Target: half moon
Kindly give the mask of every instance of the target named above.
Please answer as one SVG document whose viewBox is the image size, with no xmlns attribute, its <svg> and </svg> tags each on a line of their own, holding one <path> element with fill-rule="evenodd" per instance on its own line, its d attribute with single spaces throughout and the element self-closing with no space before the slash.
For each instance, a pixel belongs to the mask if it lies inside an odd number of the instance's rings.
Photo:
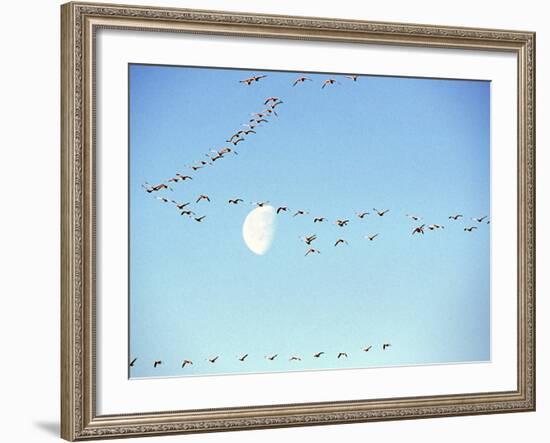
<svg viewBox="0 0 550 443">
<path fill-rule="evenodd" d="M 269 250 L 274 238 L 276 217 L 274 208 L 271 206 L 264 206 L 253 209 L 244 220 L 242 231 L 245 244 L 252 252 L 258 255 L 263 255 Z"/>
</svg>

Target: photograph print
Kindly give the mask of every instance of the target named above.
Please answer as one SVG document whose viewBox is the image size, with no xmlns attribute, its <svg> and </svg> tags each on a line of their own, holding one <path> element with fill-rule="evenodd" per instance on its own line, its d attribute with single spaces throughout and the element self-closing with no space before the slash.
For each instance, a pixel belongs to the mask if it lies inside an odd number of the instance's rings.
<svg viewBox="0 0 550 443">
<path fill-rule="evenodd" d="M 128 65 L 129 86 L 129 328 L 128 371 L 130 379 L 350 369 L 400 366 L 479 363 L 491 361 L 490 282 L 491 201 L 490 196 L 490 81 L 386 76 L 363 73 L 304 72 L 135 64 Z"/>
</svg>

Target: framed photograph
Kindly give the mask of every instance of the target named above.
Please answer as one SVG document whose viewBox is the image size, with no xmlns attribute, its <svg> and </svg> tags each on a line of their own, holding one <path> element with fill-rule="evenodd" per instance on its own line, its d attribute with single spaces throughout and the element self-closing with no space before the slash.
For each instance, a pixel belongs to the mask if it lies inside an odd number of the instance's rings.
<svg viewBox="0 0 550 443">
<path fill-rule="evenodd" d="M 535 410 L 535 34 L 528 32 L 99 4 L 75 2 L 61 6 L 62 19 L 62 438 L 77 440 L 528 411 Z"/>
</svg>

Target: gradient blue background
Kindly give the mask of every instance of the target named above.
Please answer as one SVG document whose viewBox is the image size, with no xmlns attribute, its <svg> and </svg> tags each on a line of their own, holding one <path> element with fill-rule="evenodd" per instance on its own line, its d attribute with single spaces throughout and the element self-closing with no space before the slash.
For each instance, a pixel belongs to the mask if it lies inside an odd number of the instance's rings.
<svg viewBox="0 0 550 443">
<path fill-rule="evenodd" d="M 292 88 L 292 81 L 301 73 L 136 65 L 129 65 L 130 161 L 130 342 L 129 359 L 138 358 L 129 376 L 138 377 L 301 370 L 480 361 L 490 360 L 490 225 L 474 223 L 470 217 L 487 215 L 490 208 L 490 82 L 474 81 L 361 76 L 356 83 L 340 75 L 306 74 L 314 80 Z M 264 257 L 253 254 L 242 241 L 242 223 L 256 200 L 311 211 L 308 217 L 277 216 L 277 233 L 272 247 Z M 285 103 L 277 108 L 279 114 L 236 147 L 240 155 L 227 157 L 195 173 L 184 166 L 205 158 L 205 152 L 228 145 L 223 141 L 250 119 L 250 113 L 262 111 L 266 96 L 280 96 Z M 174 185 L 174 192 L 146 194 L 140 184 L 163 182 L 177 172 L 193 175 L 193 180 Z M 207 217 L 202 224 L 180 215 L 177 209 L 154 198 L 161 195 L 181 201 L 193 201 L 192 210 Z M 445 229 L 411 237 L 415 223 L 405 216 L 409 212 L 423 217 L 422 223 L 444 223 Z M 297 237 L 316 233 L 319 255 L 303 257 L 307 247 Z M 383 217 L 371 215 L 359 220 L 354 212 L 374 208 L 391 210 Z M 238 80 L 263 72 L 269 77 L 247 87 Z M 341 83 L 321 90 L 323 79 L 335 77 Z M 337 218 L 351 218 L 349 226 L 341 229 L 332 223 Z M 201 192 L 209 195 L 213 202 L 193 204 Z M 226 204 L 230 197 L 242 197 L 246 203 L 236 206 Z M 312 224 L 312 216 L 327 216 L 331 223 Z M 337 237 L 349 240 L 349 246 L 332 247 Z M 451 221 L 447 216 L 460 211 L 465 220 Z M 364 239 L 365 234 L 380 233 L 373 243 Z M 466 234 L 463 227 L 476 224 L 479 230 Z M 180 369 L 183 358 L 193 360 L 194 365 Z M 310 357 L 316 350 L 328 353 L 318 360 Z M 207 356 L 221 355 L 214 365 L 206 361 Z M 278 353 L 276 361 L 266 361 L 265 354 Z M 381 351 L 382 342 L 392 342 L 391 350 Z M 349 359 L 336 359 L 339 351 L 348 352 Z M 302 356 L 302 362 L 287 361 L 294 354 Z M 370 353 L 361 352 L 361 346 L 374 345 Z M 250 353 L 243 364 L 235 356 Z M 154 370 L 152 363 L 158 358 L 164 363 Z"/>
</svg>

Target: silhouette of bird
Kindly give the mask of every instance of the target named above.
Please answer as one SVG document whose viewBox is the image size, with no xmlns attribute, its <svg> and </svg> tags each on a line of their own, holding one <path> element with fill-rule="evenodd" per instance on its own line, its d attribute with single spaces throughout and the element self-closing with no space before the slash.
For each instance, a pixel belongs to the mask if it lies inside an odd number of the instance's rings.
<svg viewBox="0 0 550 443">
<path fill-rule="evenodd" d="M 312 81 L 312 79 L 304 76 L 298 78 L 294 81 L 293 86 L 295 86 L 300 83 L 302 83 L 306 81 Z"/>
<path fill-rule="evenodd" d="M 166 203 L 170 202 L 171 200 L 168 199 L 163 197 L 156 197 L 157 199 L 162 201 Z"/>
<path fill-rule="evenodd" d="M 310 214 L 309 213 L 309 212 L 301 210 L 296 211 L 293 215 L 293 217 L 304 215 Z"/>
<path fill-rule="evenodd" d="M 193 365 L 193 362 L 190 360 L 186 360 L 188 359 L 184 360 L 183 359 L 182 366 L 180 367 L 184 368 L 187 365 Z"/>
<path fill-rule="evenodd" d="M 204 200 L 209 202 L 211 201 L 209 197 L 209 196 L 202 194 L 200 195 L 199 195 L 196 201 L 196 203 L 198 203 L 202 200 Z"/>
<path fill-rule="evenodd" d="M 246 83 L 244 84 L 250 85 L 255 82 L 258 82 L 259 80 L 267 77 L 267 75 L 261 75 L 257 76 L 253 76 L 243 80 L 238 81 L 241 83 Z"/>
<path fill-rule="evenodd" d="M 154 367 L 155 368 L 163 363 L 161 362 L 163 361 L 157 360 L 156 360 L 153 365 Z"/>
<path fill-rule="evenodd" d="M 385 350 L 391 346 L 391 343 L 384 343 L 382 347 L 383 349 L 384 350 Z"/>
<path fill-rule="evenodd" d="M 237 199 L 229 199 L 228 202 L 230 204 L 235 204 L 235 205 L 241 202 L 243 202 L 243 199 L 239 198 L 235 198 Z"/>
<path fill-rule="evenodd" d="M 266 356 L 265 357 L 265 358 L 271 361 L 273 361 L 276 357 L 277 359 L 278 354 L 272 354 L 274 355 Z"/>
<path fill-rule="evenodd" d="M 264 101 L 264 105 L 266 105 L 271 102 L 274 103 L 275 103 L 281 100 L 277 97 L 269 97 Z"/>
<path fill-rule="evenodd" d="M 263 201 L 254 203 L 258 207 L 263 207 L 269 203 L 269 201 Z"/>
<path fill-rule="evenodd" d="M 479 229 L 475 226 L 470 226 L 472 227 L 466 227 L 465 226 L 464 231 L 471 232 L 476 229 Z"/>
<path fill-rule="evenodd" d="M 338 360 L 339 359 L 343 357 L 348 358 L 348 354 L 345 352 L 339 352 L 337 356 Z"/>
<path fill-rule="evenodd" d="M 356 212 L 357 217 L 361 219 L 362 219 L 366 216 L 371 214 L 368 212 Z"/>
<path fill-rule="evenodd" d="M 194 220 L 200 223 L 201 222 L 206 218 L 206 215 L 202 215 L 204 216 L 196 217 L 195 216 Z"/>
<path fill-rule="evenodd" d="M 179 173 L 176 173 L 175 176 L 179 178 L 182 181 L 190 180 L 194 179 L 192 177 L 188 175 L 184 175 Z"/>
<path fill-rule="evenodd" d="M 252 134 L 256 134 L 257 132 L 252 129 L 248 129 L 246 130 L 239 130 L 237 133 L 238 137 L 239 136 L 242 134 L 247 135 Z"/>
<path fill-rule="evenodd" d="M 247 353 L 243 355 L 239 357 L 238 356 L 238 360 L 241 360 L 239 361 L 244 362 L 246 358 L 247 358 L 249 354 Z"/>
<path fill-rule="evenodd" d="M 327 219 L 324 217 L 315 217 L 313 221 L 315 223 L 321 222 L 325 222 Z"/>
<path fill-rule="evenodd" d="M 281 212 L 286 212 L 288 211 L 288 207 L 284 206 L 282 206 L 277 208 L 276 213 L 279 214 Z"/>
<path fill-rule="evenodd" d="M 376 215 L 383 216 L 388 212 L 389 212 L 389 209 L 388 209 L 381 211 L 380 211 L 375 208 L 372 209 L 378 214 Z"/>
<path fill-rule="evenodd" d="M 301 361 L 301 358 L 298 356 L 291 356 L 289 359 L 289 361 Z"/>
<path fill-rule="evenodd" d="M 306 236 L 302 237 L 302 239 L 307 245 L 311 245 L 312 242 L 317 239 L 317 236 L 314 234 L 310 236 Z"/>
<path fill-rule="evenodd" d="M 253 118 L 249 120 L 249 123 L 253 123 L 257 124 L 264 123 L 268 123 L 269 121 L 267 119 L 263 118 Z"/>
<path fill-rule="evenodd" d="M 184 215 L 191 216 L 196 214 L 193 211 L 189 210 L 185 210 L 183 211 L 182 211 L 180 215 Z"/>
<path fill-rule="evenodd" d="M 271 109 L 275 109 L 278 106 L 284 103 L 282 100 L 279 101 L 271 104 L 270 107 Z"/>
<path fill-rule="evenodd" d="M 368 352 L 369 352 L 372 347 L 372 345 L 370 345 L 361 349 L 363 350 L 361 351 Z"/>
<path fill-rule="evenodd" d="M 211 363 L 215 363 L 218 360 L 219 356 L 214 356 L 216 357 L 206 359 Z"/>
<path fill-rule="evenodd" d="M 415 233 L 424 234 L 424 230 L 425 224 L 421 224 L 423 225 L 417 227 L 412 231 L 412 235 L 417 234 Z"/>
<path fill-rule="evenodd" d="M 326 353 L 322 351 L 320 352 L 314 353 L 313 356 L 315 358 L 317 358 L 322 357 L 320 356 Z"/>
<path fill-rule="evenodd" d="M 146 184 L 141 186 L 144 187 L 148 193 L 157 192 L 161 190 L 165 189 L 173 191 L 173 189 L 167 185 L 163 183 L 156 185 L 151 185 L 147 182 L 144 183 Z M 149 186 L 144 186 L 147 185 Z"/>
<path fill-rule="evenodd" d="M 492 222 L 489 220 L 487 220 L 486 224 L 490 224 Z"/>
<path fill-rule="evenodd" d="M 320 254 L 320 251 L 316 249 L 312 248 L 309 248 L 306 253 L 305 256 L 309 255 L 310 254 Z"/>
<path fill-rule="evenodd" d="M 239 143 L 245 140 L 244 138 L 240 137 L 238 137 L 238 138 L 231 141 L 230 143 L 231 143 L 236 146 Z"/>
<path fill-rule="evenodd" d="M 447 218 L 457 221 L 455 220 L 458 220 L 460 218 L 464 217 L 463 216 L 462 214 L 455 214 L 457 215 L 452 215 Z"/>
<path fill-rule="evenodd" d="M 344 227 L 345 226 L 349 223 L 349 219 L 339 220 L 341 219 L 337 220 L 334 223 L 340 227 Z"/>
<path fill-rule="evenodd" d="M 325 80 L 321 88 L 322 89 L 323 89 L 328 85 L 333 85 L 337 82 L 336 81 L 335 79 L 329 79 Z"/>
<path fill-rule="evenodd" d="M 417 221 L 421 219 L 422 218 L 415 215 L 407 214 L 406 215 L 407 217 L 415 221 Z"/>
<path fill-rule="evenodd" d="M 478 218 L 474 217 L 471 219 L 479 223 L 484 222 L 482 221 L 488 217 L 486 216 L 485 216 Z"/>
<path fill-rule="evenodd" d="M 346 240 L 342 239 L 338 239 L 335 243 L 334 245 L 335 247 L 339 245 L 340 244 L 346 244 L 347 246 L 348 242 Z"/>
<path fill-rule="evenodd" d="M 435 224 L 430 224 L 428 227 L 429 230 L 442 229 L 444 229 L 444 226 L 443 225 Z"/>
<path fill-rule="evenodd" d="M 274 108 L 268 108 L 261 112 L 267 116 L 271 116 L 272 114 L 278 117 L 278 115 Z"/>
<path fill-rule="evenodd" d="M 358 75 L 346 75 L 345 77 L 350 79 L 355 82 L 356 80 L 357 82 Z"/>
<path fill-rule="evenodd" d="M 194 171 L 197 171 L 203 168 L 205 166 L 201 164 L 202 165 L 189 165 L 188 167 Z"/>
<path fill-rule="evenodd" d="M 129 367 L 134 367 L 135 364 L 137 360 L 137 358 L 135 358 L 129 363 Z"/>
<path fill-rule="evenodd" d="M 238 155 L 237 151 L 229 147 L 223 147 L 223 148 L 218 151 L 217 150 L 218 155 L 222 156 L 227 153 L 233 153 L 236 155 Z"/>
<path fill-rule="evenodd" d="M 376 233 L 378 234 L 370 235 L 370 236 L 368 235 L 364 238 L 366 238 L 370 241 L 372 241 L 380 234 Z"/>
<path fill-rule="evenodd" d="M 179 210 L 183 210 L 183 208 L 184 208 L 190 204 L 190 202 L 180 203 L 174 200 L 171 200 L 171 201 Z"/>
</svg>

